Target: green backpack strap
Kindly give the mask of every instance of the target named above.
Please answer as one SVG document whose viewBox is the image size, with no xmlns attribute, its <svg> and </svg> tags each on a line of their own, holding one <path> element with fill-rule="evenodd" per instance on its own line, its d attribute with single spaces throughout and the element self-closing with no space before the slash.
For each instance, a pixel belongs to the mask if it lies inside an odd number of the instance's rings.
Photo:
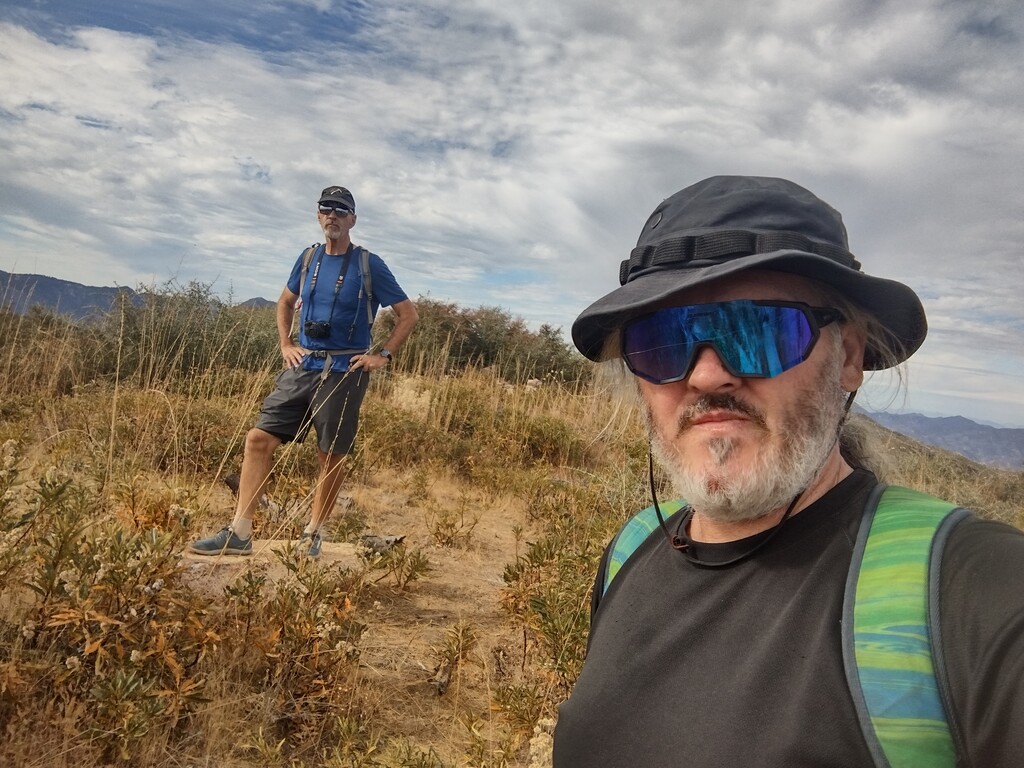
<svg viewBox="0 0 1024 768">
<path fill-rule="evenodd" d="M 867 501 L 849 571 L 844 602 L 842 644 L 847 680 L 865 738 L 877 768 L 954 768 L 961 738 L 955 722 L 946 716 L 950 699 L 942 662 L 938 592 L 942 554 L 950 532 L 969 512 L 939 499 L 903 487 L 879 485 Z M 624 563 L 660 525 L 653 505 L 638 512 L 619 531 L 606 549 L 598 593 L 603 596 Z M 667 520 L 686 504 L 678 500 L 662 504 L 662 514 Z"/>
<path fill-rule="evenodd" d="M 968 513 L 944 501 L 905 488 L 878 486 L 866 505 L 848 577 L 843 616 L 843 653 L 848 683 L 868 746 L 878 768 L 953 768 L 956 764 L 958 732 L 947 716 L 949 699 L 942 662 L 938 609 L 939 574 L 943 549 L 950 532 Z"/>
<path fill-rule="evenodd" d="M 619 531 L 608 546 L 608 555 L 604 560 L 603 579 L 601 595 L 607 592 L 608 587 L 621 568 L 633 553 L 659 526 L 656 510 L 654 506 L 650 506 L 635 514 Z M 667 501 L 660 505 L 662 514 L 666 520 L 679 511 L 686 504 L 681 500 Z"/>
</svg>

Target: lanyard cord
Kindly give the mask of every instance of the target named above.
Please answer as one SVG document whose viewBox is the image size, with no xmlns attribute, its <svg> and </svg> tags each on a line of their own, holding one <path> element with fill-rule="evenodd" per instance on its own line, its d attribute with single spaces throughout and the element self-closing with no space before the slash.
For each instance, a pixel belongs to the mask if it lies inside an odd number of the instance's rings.
<svg viewBox="0 0 1024 768">
<path fill-rule="evenodd" d="M 685 530 L 695 511 L 688 504 L 681 510 L 682 514 L 674 535 L 669 531 L 658 502 L 654 474 L 653 452 L 649 449 L 649 484 L 655 510 L 659 524 L 670 546 L 681 553 L 692 563 L 707 567 L 725 567 L 747 559 L 771 541 L 777 534 L 783 525 L 791 516 L 797 504 L 807 489 L 803 489 L 795 496 L 782 517 L 757 544 L 745 553 L 724 562 L 710 562 L 698 559 L 691 551 L 691 543 L 686 535 Z M 840 434 L 857 392 L 853 390 L 846 399 L 842 416 L 836 430 L 836 441 L 840 441 Z"/>
<path fill-rule="evenodd" d="M 338 297 L 346 276 L 350 262 L 353 246 L 350 245 L 343 257 L 343 260 L 337 280 L 335 284 L 328 323 L 332 323 Z M 312 319 L 312 311 L 314 304 L 314 298 L 315 290 L 322 261 L 326 251 L 326 246 L 320 252 L 311 279 L 309 293 L 309 310 L 306 317 Z"/>
<path fill-rule="evenodd" d="M 676 527 L 676 533 L 672 534 L 669 530 L 663 516 L 658 502 L 654 478 L 653 454 L 649 450 L 649 476 L 650 488 L 657 518 L 669 544 L 673 549 L 682 553 L 690 562 L 701 566 L 719 568 L 729 566 L 747 559 L 769 543 L 777 534 L 784 524 L 790 517 L 804 491 L 797 494 L 780 520 L 770 529 L 768 534 L 747 551 L 729 560 L 722 562 L 711 562 L 699 559 L 691 550 L 691 544 L 685 533 L 685 528 L 694 514 L 693 508 L 688 505 L 683 508 L 681 518 Z"/>
</svg>

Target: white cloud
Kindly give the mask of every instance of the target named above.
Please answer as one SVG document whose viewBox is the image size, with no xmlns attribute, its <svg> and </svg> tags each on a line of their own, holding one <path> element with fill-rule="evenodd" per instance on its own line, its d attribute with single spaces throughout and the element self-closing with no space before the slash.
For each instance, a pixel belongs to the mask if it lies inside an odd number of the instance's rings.
<svg viewBox="0 0 1024 768">
<path fill-rule="evenodd" d="M 167 10 L 156 4 L 112 5 L 99 25 L 77 21 L 66 29 L 31 5 L 0 13 L 0 76 L 8 85 L 0 94 L 0 268 L 42 272 L 91 284 L 131 284 L 169 278 L 209 280 L 238 297 L 276 295 L 293 258 L 319 235 L 311 207 L 321 186 L 344 182 L 355 191 L 360 216 L 356 235 L 387 258 L 409 291 L 470 305 L 499 303 L 530 320 L 567 327 L 581 308 L 616 285 L 618 269 L 652 207 L 681 187 L 716 172 L 782 175 L 804 184 L 844 212 L 853 248 L 867 271 L 907 281 L 921 291 L 934 333 L 916 359 L 924 372 L 911 380 L 957 408 L 995 397 L 966 373 L 942 379 L 944 349 L 953 349 L 968 369 L 1002 371 L 1011 390 L 1020 360 L 1024 184 L 1024 96 L 1019 89 L 1024 12 L 1009 0 L 978 6 L 923 0 L 895 3 L 779 0 L 760 4 L 658 0 L 633 8 L 607 2 L 450 2 L 365 4 L 306 0 Z M 1019 402 L 1005 407 L 1024 423 Z"/>
</svg>

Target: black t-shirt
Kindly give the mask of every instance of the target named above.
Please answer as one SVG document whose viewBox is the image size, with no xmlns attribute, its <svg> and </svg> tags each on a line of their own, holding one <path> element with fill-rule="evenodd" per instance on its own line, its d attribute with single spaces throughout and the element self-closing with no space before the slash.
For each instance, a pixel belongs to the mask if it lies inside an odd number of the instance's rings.
<svg viewBox="0 0 1024 768">
<path fill-rule="evenodd" d="M 670 547 L 658 531 L 647 539 L 620 570 L 593 616 L 587 660 L 570 698 L 561 706 L 554 747 L 554 768 L 691 766 L 695 768 L 734 768 L 741 766 L 860 768 L 874 765 L 859 726 L 842 665 L 841 624 L 844 588 L 863 507 L 876 481 L 870 473 L 858 471 L 782 526 L 775 538 L 751 558 L 719 569 L 696 565 Z M 944 553 L 940 599 L 944 653 L 958 722 L 962 728 L 970 765 L 976 768 L 1024 767 L 1024 535 L 1009 526 L 971 516 L 954 529 Z M 694 544 L 699 560 L 723 562 L 751 549 L 751 539 L 723 544 Z"/>
</svg>

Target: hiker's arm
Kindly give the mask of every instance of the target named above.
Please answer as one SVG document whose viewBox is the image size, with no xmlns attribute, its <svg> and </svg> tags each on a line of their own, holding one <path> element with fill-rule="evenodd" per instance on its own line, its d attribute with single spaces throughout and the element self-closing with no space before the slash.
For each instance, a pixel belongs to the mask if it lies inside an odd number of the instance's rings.
<svg viewBox="0 0 1024 768">
<path fill-rule="evenodd" d="M 418 320 L 418 313 L 414 303 L 407 299 L 391 306 L 396 316 L 395 326 L 392 332 L 381 347 L 388 350 L 393 354 L 396 353 L 409 337 Z"/>
<path fill-rule="evenodd" d="M 395 328 L 381 347 L 393 354 L 405 343 L 418 320 L 418 313 L 412 300 L 406 299 L 391 306 L 396 316 Z M 360 369 L 370 372 L 381 368 L 388 364 L 388 359 L 378 354 L 355 355 L 350 359 L 350 370 L 356 370 Z"/>
<path fill-rule="evenodd" d="M 276 313 L 276 320 L 282 357 L 287 367 L 294 368 L 301 364 L 306 351 L 293 340 L 291 336 L 292 325 L 295 312 L 295 306 L 299 297 L 285 286 L 277 302 Z"/>
</svg>

